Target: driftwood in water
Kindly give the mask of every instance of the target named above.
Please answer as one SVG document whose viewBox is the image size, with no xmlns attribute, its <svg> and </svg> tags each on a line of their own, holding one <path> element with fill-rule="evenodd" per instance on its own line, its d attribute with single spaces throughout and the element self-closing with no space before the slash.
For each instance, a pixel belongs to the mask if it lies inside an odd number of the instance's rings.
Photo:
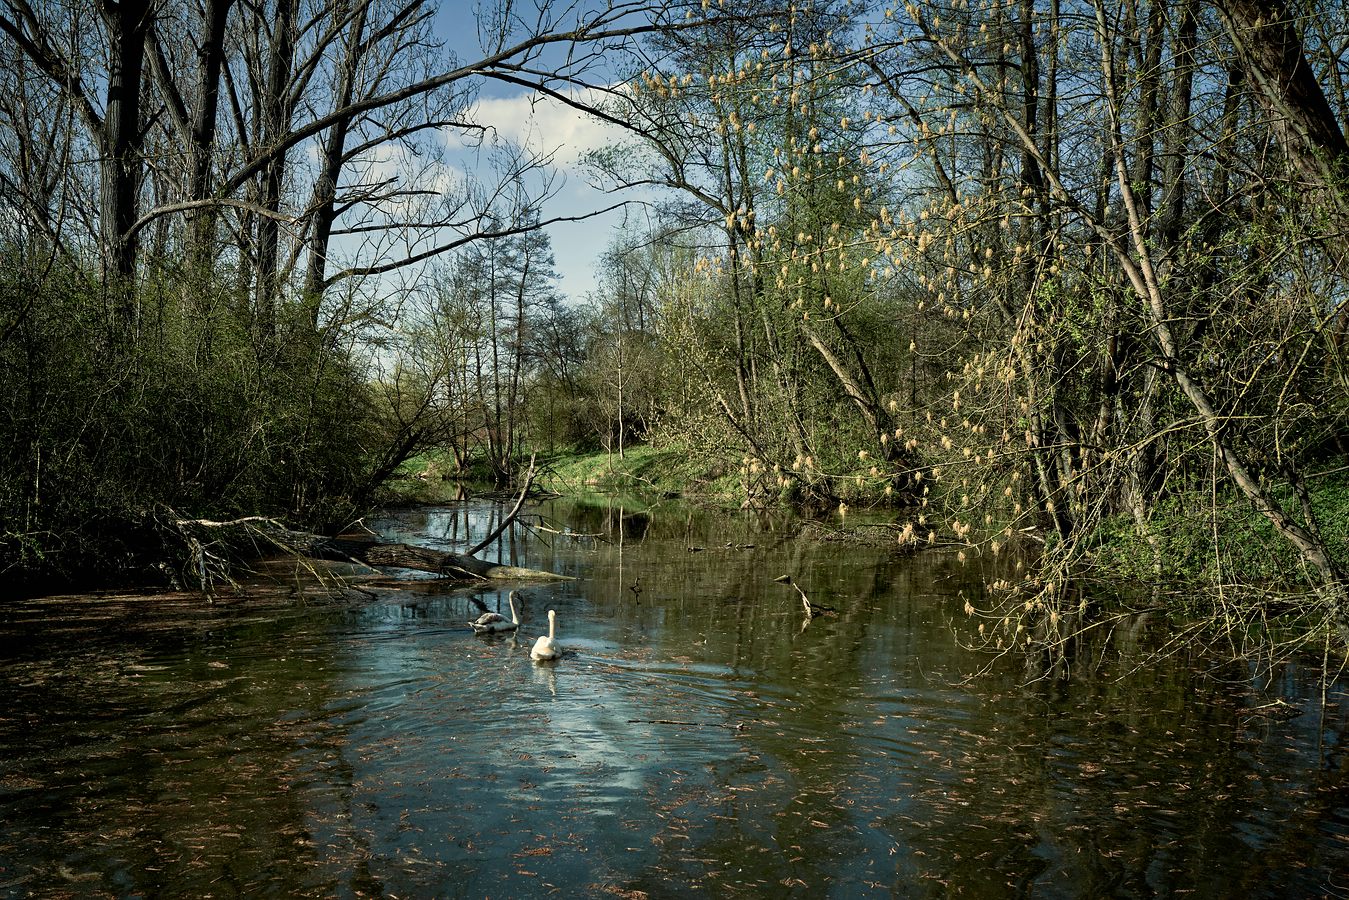
<svg viewBox="0 0 1349 900">
<path fill-rule="evenodd" d="M 325 558 L 335 553 L 344 558 L 355 559 L 373 566 L 391 566 L 435 573 L 444 577 L 470 581 L 493 579 L 532 580 L 561 580 L 569 577 L 546 571 L 499 564 L 478 559 L 474 555 L 499 537 L 519 515 L 536 474 L 535 459 L 531 457 L 530 464 L 517 500 L 510 512 L 489 535 L 464 553 L 460 554 L 400 543 L 386 543 L 338 538 L 328 539 L 317 548 Z"/>
<path fill-rule="evenodd" d="M 315 548 L 320 556 L 355 559 L 373 566 L 397 567 L 434 573 L 446 577 L 470 581 L 492 579 L 559 580 L 569 578 L 549 571 L 517 567 L 488 562 L 466 554 L 459 554 L 399 543 L 384 543 L 336 538 L 327 540 Z"/>
<path fill-rule="evenodd" d="M 173 523 L 184 536 L 192 552 L 193 573 L 198 571 L 203 590 L 209 591 L 214 580 L 207 564 L 224 563 L 211 549 L 231 534 L 239 544 L 247 543 L 257 550 L 270 546 L 292 556 L 348 562 L 357 561 L 372 566 L 396 567 L 434 573 L 446 578 L 469 582 L 494 579 L 527 580 L 565 580 L 570 577 L 546 571 L 492 563 L 472 556 L 503 533 L 518 516 L 536 473 L 532 457 L 524 485 L 512 510 L 484 540 L 463 554 L 398 543 L 379 542 L 372 533 L 367 537 L 344 536 L 331 538 L 288 529 L 274 520 L 262 517 L 249 517 L 223 522 L 204 520 L 175 519 Z M 210 539 L 200 540 L 197 533 L 210 534 Z"/>
<path fill-rule="evenodd" d="M 835 613 L 838 611 L 833 607 L 812 603 L 802 588 L 795 582 L 790 574 L 786 574 L 773 579 L 774 582 L 787 584 L 795 589 L 801 598 L 806 617 L 807 623 L 812 619 L 818 616 Z"/>
<path fill-rule="evenodd" d="M 537 454 L 532 454 L 522 489 L 511 511 L 493 531 L 486 536 L 477 544 L 467 550 L 466 555 L 471 556 L 488 546 L 505 532 L 518 516 L 528 495 L 537 472 L 535 463 Z"/>
</svg>

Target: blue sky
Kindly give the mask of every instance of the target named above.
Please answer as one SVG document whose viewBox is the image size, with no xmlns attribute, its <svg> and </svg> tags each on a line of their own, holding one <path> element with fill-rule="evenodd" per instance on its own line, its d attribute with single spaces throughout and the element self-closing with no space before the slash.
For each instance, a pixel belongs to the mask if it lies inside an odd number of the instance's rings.
<svg viewBox="0 0 1349 900">
<path fill-rule="evenodd" d="M 523 93 L 480 99 L 477 113 L 480 122 L 493 124 L 502 137 L 540 152 L 553 154 L 553 172 L 563 179 L 560 191 L 549 200 L 541 212 L 541 218 L 582 215 L 612 205 L 622 198 L 604 193 L 591 186 L 580 162 L 586 150 L 602 146 L 621 137 L 613 128 L 550 100 L 531 97 Z M 617 211 L 582 222 L 556 224 L 548 227 L 563 290 L 574 299 L 580 299 L 594 287 L 594 264 L 609 244 L 614 230 L 623 221 L 623 212 Z"/>
<path fill-rule="evenodd" d="M 474 115 L 479 123 L 493 128 L 501 138 L 553 156 L 552 172 L 558 176 L 562 187 L 541 210 L 541 218 L 581 215 L 610 206 L 622 199 L 592 188 L 580 162 L 587 150 L 608 145 L 623 136 L 617 129 L 548 99 L 499 82 L 483 79 L 477 85 L 479 98 Z M 580 300 L 595 287 L 594 267 L 625 218 L 621 210 L 582 222 L 561 223 L 548 227 L 563 291 L 574 300 Z M 436 23 L 449 48 L 463 61 L 482 58 L 474 10 L 479 4 L 459 0 L 450 0 L 442 6 Z M 455 163 L 471 174 L 478 155 L 466 152 L 457 156 Z M 631 207 L 628 216 L 642 217 L 641 207 Z"/>
</svg>

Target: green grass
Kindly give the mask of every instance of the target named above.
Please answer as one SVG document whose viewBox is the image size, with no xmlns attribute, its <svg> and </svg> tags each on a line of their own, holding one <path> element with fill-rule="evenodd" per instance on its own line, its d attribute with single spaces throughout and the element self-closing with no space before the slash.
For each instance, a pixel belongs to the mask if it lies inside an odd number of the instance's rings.
<svg viewBox="0 0 1349 900">
<path fill-rule="evenodd" d="M 378 504 L 392 506 L 441 503 L 460 498 L 465 486 L 490 486 L 491 475 L 485 465 L 471 463 L 462 474 L 457 473 L 453 455 L 447 451 L 431 450 L 411 457 L 400 466 L 392 478 L 385 482 L 375 499 Z"/>
<path fill-rule="evenodd" d="M 540 472 L 535 482 L 538 487 L 566 495 L 596 491 L 621 492 L 643 495 L 678 496 L 720 505 L 738 505 L 743 499 L 743 492 L 732 465 L 697 458 L 685 450 L 636 445 L 626 448 L 623 456 L 603 452 L 561 453 L 537 459 Z M 386 485 L 380 499 L 387 504 L 435 502 L 454 498 L 462 485 L 488 484 L 491 476 L 484 467 L 480 473 L 471 462 L 463 477 L 445 481 L 444 476 L 455 471 L 452 459 L 446 454 L 430 452 L 409 459 Z"/>
<path fill-rule="evenodd" d="M 627 447 L 623 456 L 602 452 L 577 455 L 563 455 L 544 461 L 543 472 L 538 481 L 539 486 L 562 493 L 574 493 L 586 490 L 626 490 L 683 496 L 718 503 L 731 503 L 737 500 L 739 486 L 730 466 L 698 459 L 684 449 L 656 448 L 647 445 Z"/>
<path fill-rule="evenodd" d="M 1212 498 L 1177 495 L 1166 499 L 1155 508 L 1148 527 L 1160 551 L 1163 580 L 1208 586 L 1220 584 L 1247 584 L 1279 589 L 1306 587 L 1310 581 L 1298 553 L 1244 498 L 1233 496 L 1219 497 L 1216 507 Z M 1101 528 L 1094 537 L 1092 552 L 1097 565 L 1122 578 L 1155 581 L 1153 550 L 1131 520 L 1121 516 Z M 1349 559 L 1349 478 L 1343 473 L 1310 481 L 1311 502 L 1325 540 L 1341 563 Z M 1295 498 L 1284 492 L 1277 499 L 1300 521 Z"/>
</svg>

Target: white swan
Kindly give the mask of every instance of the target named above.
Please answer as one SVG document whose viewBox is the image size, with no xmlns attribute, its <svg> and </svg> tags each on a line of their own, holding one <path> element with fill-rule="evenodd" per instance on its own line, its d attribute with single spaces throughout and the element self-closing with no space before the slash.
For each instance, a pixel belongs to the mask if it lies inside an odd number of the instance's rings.
<svg viewBox="0 0 1349 900">
<path fill-rule="evenodd" d="M 514 602 L 517 591 L 511 591 L 507 598 L 511 614 L 511 620 L 507 620 L 501 614 L 494 612 L 483 613 L 477 620 L 467 623 L 476 634 L 480 634 L 511 631 L 516 630 L 520 624 Z"/>
<path fill-rule="evenodd" d="M 536 660 L 549 660 L 559 658 L 562 654 L 562 649 L 555 639 L 556 613 L 551 608 L 548 612 L 549 626 L 549 635 L 538 637 L 530 653 L 531 657 Z"/>
</svg>

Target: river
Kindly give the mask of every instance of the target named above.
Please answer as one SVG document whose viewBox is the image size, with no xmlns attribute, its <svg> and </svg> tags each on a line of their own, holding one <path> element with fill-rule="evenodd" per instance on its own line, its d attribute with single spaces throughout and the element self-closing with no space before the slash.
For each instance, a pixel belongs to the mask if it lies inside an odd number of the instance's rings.
<svg viewBox="0 0 1349 900">
<path fill-rule="evenodd" d="M 1319 659 L 1243 660 L 1196 649 L 1160 653 L 1174 624 L 1138 622 L 1083 645 L 1063 676 L 1038 678 L 1020 659 L 971 650 L 963 597 L 978 595 L 991 572 L 942 552 L 903 557 L 861 542 L 805 540 L 787 518 L 718 515 L 671 503 L 637 511 L 611 498 L 555 500 L 534 510 L 547 530 L 515 530 L 491 551 L 504 561 L 562 572 L 576 580 L 518 587 L 522 625 L 517 635 L 475 637 L 463 623 L 479 614 L 471 598 L 505 612 L 506 588 L 451 590 L 427 582 L 360 600 L 80 597 L 0 604 L 0 897 L 523 897 L 564 893 L 592 897 L 854 897 L 1349 896 L 1349 681 L 1319 679 Z M 502 513 L 494 504 L 475 502 L 387 513 L 369 524 L 392 538 L 460 550 Z M 527 651 L 554 608 L 564 659 L 536 664 Z M 772 579 L 786 573 L 835 614 L 805 622 L 795 590 Z"/>
</svg>

